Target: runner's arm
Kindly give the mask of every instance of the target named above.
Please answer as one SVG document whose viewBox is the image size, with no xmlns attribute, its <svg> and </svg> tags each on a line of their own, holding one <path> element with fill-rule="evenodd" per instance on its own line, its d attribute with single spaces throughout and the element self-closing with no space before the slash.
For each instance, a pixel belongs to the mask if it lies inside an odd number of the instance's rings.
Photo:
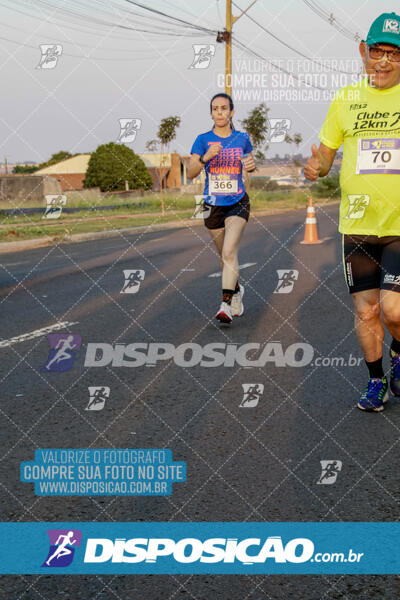
<svg viewBox="0 0 400 600">
<path fill-rule="evenodd" d="M 308 160 L 304 168 L 304 174 L 307 179 L 314 181 L 318 179 L 318 177 L 322 177 L 328 174 L 332 166 L 337 150 L 329 147 L 322 143 L 321 143 L 318 149 L 314 144 L 312 147 L 312 155 Z"/>
<path fill-rule="evenodd" d="M 320 154 L 321 160 L 321 165 L 320 178 L 328 174 L 331 168 L 336 155 L 337 149 L 330 148 L 321 142 L 318 150 Z"/>
<path fill-rule="evenodd" d="M 250 173 L 256 170 L 256 166 L 254 160 L 254 158 L 252 152 L 250 152 L 246 157 L 243 162 L 243 165 L 245 169 L 248 173 Z"/>
<path fill-rule="evenodd" d="M 198 154 L 193 153 L 191 156 L 189 165 L 187 173 L 187 176 L 191 179 L 195 178 L 200 173 L 204 166 L 200 161 L 200 155 Z"/>
</svg>

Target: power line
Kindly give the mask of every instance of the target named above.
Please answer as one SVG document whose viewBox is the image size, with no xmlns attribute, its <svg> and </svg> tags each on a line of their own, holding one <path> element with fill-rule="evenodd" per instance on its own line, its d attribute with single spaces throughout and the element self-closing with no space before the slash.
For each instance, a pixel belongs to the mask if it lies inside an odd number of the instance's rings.
<svg viewBox="0 0 400 600">
<path fill-rule="evenodd" d="M 299 77 L 298 77 L 293 73 L 277 65 L 270 60 L 264 57 L 250 48 L 249 48 L 242 42 L 241 42 L 237 38 L 233 39 L 233 43 L 240 46 L 241 48 L 274 67 L 277 70 L 285 73 L 289 75 L 295 79 L 295 80 L 299 81 Z M 323 90 L 323 88 L 312 84 L 305 81 L 303 81 L 304 84 L 309 87 L 313 87 L 314 89 Z"/>
<path fill-rule="evenodd" d="M 213 30 L 199 26 L 177 17 L 174 17 L 156 9 L 146 6 L 134 0 L 124 0 L 127 2 L 134 5 L 149 11 L 155 14 L 159 14 L 160 15 L 165 16 L 174 21 L 179 22 L 188 26 L 195 29 L 202 30 L 208 33 L 217 34 L 217 30 Z"/>
<path fill-rule="evenodd" d="M 259 27 L 265 32 L 276 40 L 281 44 L 307 60 L 319 66 L 323 66 L 327 69 L 336 72 L 347 74 L 354 74 L 351 72 L 331 68 L 327 65 L 323 65 L 321 62 L 310 57 L 285 42 L 279 37 L 269 30 L 256 20 L 247 13 L 244 15 Z M 232 2 L 237 9 L 242 10 L 240 6 L 239 6 L 234 2 Z"/>
<path fill-rule="evenodd" d="M 154 53 L 150 56 L 146 57 L 133 57 L 124 59 L 119 57 L 99 57 L 87 55 L 74 54 L 66 52 L 63 52 L 62 55 L 71 57 L 78 58 L 88 59 L 94 62 L 99 61 L 108 61 L 129 62 L 132 64 L 132 60 L 154 60 Z M 15 44 L 19 46 L 26 47 L 32 49 L 38 50 L 38 46 L 31 45 L 4 37 L 0 35 L 0 40 Z M 181 52 L 175 54 L 177 55 L 181 55 Z"/>
<path fill-rule="evenodd" d="M 336 18 L 332 12 L 330 13 L 319 7 L 317 3 L 312 0 L 303 0 L 304 3 L 316 14 L 322 19 L 327 22 L 332 26 L 344 36 L 349 39 L 353 41 L 360 41 L 360 36 L 358 32 L 354 32 L 349 29 L 338 22 Z"/>
<path fill-rule="evenodd" d="M 57 1 L 50 3 L 43 0 L 35 0 L 38 2 L 49 8 L 55 9 L 64 15 L 74 18 L 78 17 L 80 23 L 84 18 L 88 22 L 90 22 L 91 29 L 93 29 L 93 23 L 110 28 L 117 28 L 129 31 L 135 31 L 145 33 L 175 37 L 179 36 L 186 37 L 191 37 L 203 33 L 203 31 L 194 33 L 193 28 L 185 32 L 185 29 L 175 29 L 158 27 L 152 30 L 135 27 L 130 26 L 126 21 L 122 24 L 118 22 L 113 22 L 109 17 L 105 20 L 89 15 L 82 14 L 69 10 L 63 9 L 61 5 L 60 8 L 57 8 Z M 35 15 L 28 13 L 31 18 L 41 19 Z M 17 11 L 25 15 L 28 14 L 21 11 Z M 49 19 L 48 22 L 55 23 Z M 64 27 L 65 22 L 63 24 Z"/>
</svg>

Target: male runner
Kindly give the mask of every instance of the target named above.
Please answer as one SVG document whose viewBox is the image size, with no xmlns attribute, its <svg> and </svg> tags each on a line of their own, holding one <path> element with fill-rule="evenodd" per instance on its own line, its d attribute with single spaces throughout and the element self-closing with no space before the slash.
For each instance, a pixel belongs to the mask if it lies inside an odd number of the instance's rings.
<svg viewBox="0 0 400 600">
<path fill-rule="evenodd" d="M 308 161 L 304 170 L 305 176 L 313 181 L 328 174 L 336 153 L 343 142 L 343 158 L 340 178 L 342 199 L 340 209 L 339 231 L 343 234 L 343 257 L 346 281 L 354 302 L 356 332 L 369 372 L 368 384 L 358 403 L 360 410 L 381 411 L 388 397 L 388 384 L 382 366 L 384 323 L 392 336 L 390 355 L 391 366 L 390 389 L 395 396 L 400 396 L 400 201 L 399 193 L 400 179 L 400 16 L 394 13 L 386 13 L 379 16 L 371 25 L 366 41 L 362 41 L 359 47 L 367 77 L 356 84 L 346 86 L 337 92 L 331 104 L 319 136 L 321 141 L 319 148 L 312 146 L 312 156 Z"/>
</svg>

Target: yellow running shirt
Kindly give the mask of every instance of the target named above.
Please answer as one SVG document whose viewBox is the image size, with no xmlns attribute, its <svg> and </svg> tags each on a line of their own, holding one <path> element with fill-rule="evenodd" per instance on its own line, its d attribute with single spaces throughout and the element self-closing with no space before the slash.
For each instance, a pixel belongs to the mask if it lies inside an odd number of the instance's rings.
<svg viewBox="0 0 400 600">
<path fill-rule="evenodd" d="M 380 90 L 370 87 L 365 79 L 356 84 L 348 85 L 337 92 L 330 106 L 319 136 L 322 143 L 332 149 L 339 149 L 343 142 L 343 157 L 340 178 L 342 199 L 340 209 L 339 232 L 347 234 L 376 235 L 380 237 L 400 235 L 400 84 L 388 89 Z"/>
</svg>

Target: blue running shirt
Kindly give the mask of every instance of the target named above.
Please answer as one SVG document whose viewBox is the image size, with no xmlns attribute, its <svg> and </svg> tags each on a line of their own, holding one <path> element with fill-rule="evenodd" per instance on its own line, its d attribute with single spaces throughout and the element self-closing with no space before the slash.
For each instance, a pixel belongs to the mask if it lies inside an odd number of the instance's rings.
<svg viewBox="0 0 400 600">
<path fill-rule="evenodd" d="M 221 152 L 211 160 L 206 163 L 205 168 L 206 178 L 204 192 L 204 203 L 219 206 L 225 206 L 237 203 L 245 194 L 245 188 L 242 177 L 242 167 L 241 158 L 245 155 L 249 154 L 253 149 L 249 136 L 243 132 L 233 130 L 230 136 L 225 138 L 218 136 L 212 130 L 197 137 L 190 152 L 203 156 L 208 150 L 211 144 L 219 144 L 222 148 Z"/>
</svg>

